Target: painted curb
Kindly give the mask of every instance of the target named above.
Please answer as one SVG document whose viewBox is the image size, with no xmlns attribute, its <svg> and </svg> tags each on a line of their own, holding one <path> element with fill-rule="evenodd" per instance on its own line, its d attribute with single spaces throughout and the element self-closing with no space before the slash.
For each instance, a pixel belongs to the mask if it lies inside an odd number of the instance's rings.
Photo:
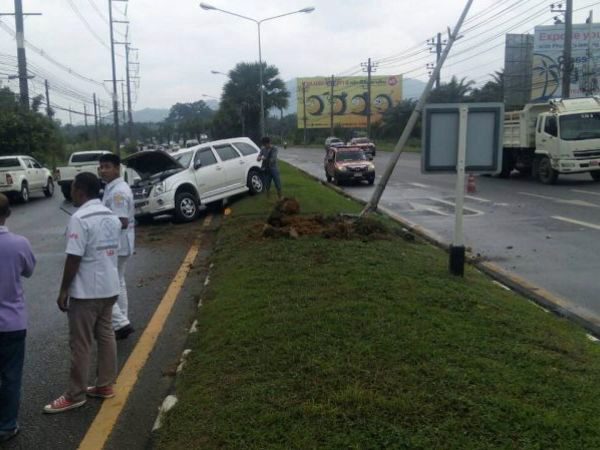
<svg viewBox="0 0 600 450">
<path fill-rule="evenodd" d="M 568 319 L 582 327 L 594 335 L 600 337 L 600 321 L 585 311 L 579 312 L 572 301 L 556 295 L 537 285 L 488 261 L 482 261 L 475 257 L 471 252 L 467 252 L 467 261 L 472 265 L 493 279 L 507 286 L 511 289 L 544 308 L 549 310 L 557 315 Z M 443 238 L 434 232 L 410 221 L 385 207 L 379 206 L 377 211 L 387 216 L 401 225 L 409 231 L 443 250 L 448 251 L 450 246 Z M 356 198 L 342 189 L 325 181 L 296 166 L 292 166 L 310 178 L 345 197 L 364 205 L 368 204 L 364 200 Z"/>
</svg>

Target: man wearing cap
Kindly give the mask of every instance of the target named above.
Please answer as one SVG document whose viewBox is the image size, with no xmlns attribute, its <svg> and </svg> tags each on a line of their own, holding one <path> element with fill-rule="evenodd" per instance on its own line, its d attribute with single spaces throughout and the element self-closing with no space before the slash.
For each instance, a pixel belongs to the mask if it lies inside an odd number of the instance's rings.
<svg viewBox="0 0 600 450">
<path fill-rule="evenodd" d="M 115 214 L 99 201 L 100 181 L 93 173 L 80 173 L 75 177 L 71 191 L 73 204 L 80 208 L 71 216 L 67 229 L 66 259 L 57 303 L 60 310 L 67 313 L 69 328 L 69 343 L 71 351 L 71 363 L 69 384 L 65 393 L 44 407 L 44 413 L 58 413 L 83 406 L 87 396 L 103 398 L 114 397 L 113 386 L 116 376 L 117 368 L 115 335 L 111 323 L 112 309 L 120 290 L 117 262 L 120 237 L 121 223 Z M 94 338 L 97 342 L 97 359 L 96 382 L 91 388 L 87 386 Z"/>
<path fill-rule="evenodd" d="M 112 322 L 117 340 L 126 339 L 134 330 L 128 316 L 128 299 L 125 275 L 127 261 L 134 251 L 135 230 L 134 232 L 135 218 L 134 200 L 131 189 L 121 176 L 121 162 L 119 156 L 110 152 L 99 157 L 99 174 L 107 184 L 103 193 L 102 203 L 117 215 L 122 224 L 120 247 L 118 257 L 118 267 L 120 283 L 120 291 L 118 299 L 113 308 Z"/>
<path fill-rule="evenodd" d="M 11 212 L 8 199 L 4 194 L 0 193 L 0 346 L 0 442 L 7 441 L 18 434 L 19 429 L 17 421 L 21 394 L 21 385 L 25 351 L 25 343 L 27 323 L 27 315 L 21 277 L 31 277 L 36 261 L 29 242 L 26 238 L 9 232 L 5 224 Z"/>
</svg>

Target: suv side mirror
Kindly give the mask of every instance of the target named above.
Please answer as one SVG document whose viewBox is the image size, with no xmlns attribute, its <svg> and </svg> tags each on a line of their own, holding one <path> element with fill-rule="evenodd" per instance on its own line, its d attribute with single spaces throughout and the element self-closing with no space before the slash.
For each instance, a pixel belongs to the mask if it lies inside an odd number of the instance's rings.
<svg viewBox="0 0 600 450">
<path fill-rule="evenodd" d="M 202 162 L 200 161 L 195 161 L 194 164 L 194 169 L 197 170 L 201 167 L 202 167 Z"/>
</svg>

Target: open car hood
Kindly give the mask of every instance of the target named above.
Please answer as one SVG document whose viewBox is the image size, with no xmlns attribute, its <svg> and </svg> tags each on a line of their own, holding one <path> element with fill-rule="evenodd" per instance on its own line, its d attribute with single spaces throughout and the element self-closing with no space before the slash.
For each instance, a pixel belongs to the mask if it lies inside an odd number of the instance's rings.
<svg viewBox="0 0 600 450">
<path fill-rule="evenodd" d="M 142 151 L 132 155 L 123 160 L 123 164 L 137 172 L 141 178 L 148 178 L 154 175 L 165 172 L 175 172 L 185 169 L 182 165 L 167 153 L 160 151 Z"/>
</svg>

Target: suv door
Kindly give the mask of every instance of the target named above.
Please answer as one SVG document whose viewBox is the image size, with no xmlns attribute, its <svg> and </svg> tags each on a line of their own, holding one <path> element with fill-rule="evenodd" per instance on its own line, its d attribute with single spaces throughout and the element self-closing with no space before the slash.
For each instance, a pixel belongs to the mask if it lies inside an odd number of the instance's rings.
<svg viewBox="0 0 600 450">
<path fill-rule="evenodd" d="M 26 177 L 30 192 L 35 190 L 39 190 L 41 188 L 40 183 L 40 170 L 35 168 L 34 161 L 30 158 L 24 158 L 24 162 L 26 166 Z"/>
<path fill-rule="evenodd" d="M 213 196 L 219 193 L 225 189 L 225 185 L 226 173 L 221 162 L 219 163 L 211 148 L 206 147 L 197 150 L 194 156 L 193 167 L 197 187 L 201 199 Z"/>
<path fill-rule="evenodd" d="M 246 185 L 246 172 L 247 162 L 231 144 L 221 144 L 213 146 L 224 166 L 226 179 L 225 184 L 227 190 L 230 190 L 242 187 Z"/>
<path fill-rule="evenodd" d="M 46 177 L 46 172 L 43 166 L 36 160 L 32 158 L 31 159 L 32 166 L 35 171 L 36 182 L 39 189 L 43 189 L 46 185 L 47 180 Z"/>
</svg>

